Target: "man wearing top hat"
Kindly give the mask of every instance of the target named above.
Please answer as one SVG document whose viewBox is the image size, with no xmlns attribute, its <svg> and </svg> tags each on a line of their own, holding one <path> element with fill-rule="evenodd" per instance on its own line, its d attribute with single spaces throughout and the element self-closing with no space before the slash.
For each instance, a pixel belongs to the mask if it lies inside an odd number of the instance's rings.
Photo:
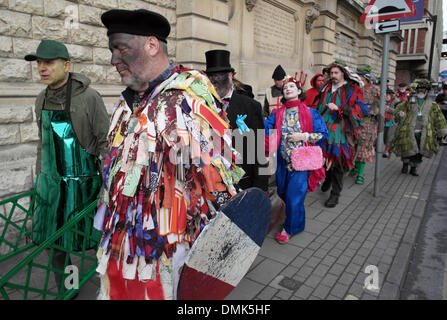
<svg viewBox="0 0 447 320">
<path fill-rule="evenodd" d="M 272 110 L 277 108 L 281 105 L 282 93 L 282 89 L 286 75 L 286 73 L 280 64 L 275 69 L 272 75 L 272 79 L 274 80 L 274 85 L 266 89 L 265 95 L 264 106 L 264 116 L 267 117 L 271 114 Z"/>
<path fill-rule="evenodd" d="M 81 74 L 69 72 L 70 66 L 70 57 L 65 44 L 52 40 L 42 40 L 35 53 L 25 56 L 26 61 L 36 61 L 39 75 L 43 84 L 48 86 L 37 95 L 35 108 L 39 137 L 37 152 L 36 170 L 38 175 L 36 183 L 37 199 L 33 215 L 32 238 L 33 242 L 40 244 L 75 216 L 84 206 L 97 199 L 102 182 L 100 174 L 101 162 L 106 156 L 107 130 L 109 119 L 106 109 L 101 97 L 97 91 L 89 87 L 90 79 Z M 62 273 L 66 265 L 66 251 L 54 250 L 52 265 L 61 273 L 54 273 L 59 292 L 63 291 Z M 71 233 L 67 233 L 61 237 L 59 245 L 68 250 L 81 250 L 85 237 Z M 87 248 L 95 247 L 97 243 L 86 239 Z M 84 225 L 80 222 L 77 226 L 78 231 L 87 232 Z"/>
<path fill-rule="evenodd" d="M 250 148 L 257 145 L 258 128 L 264 130 L 262 107 L 260 103 L 253 99 L 236 91 L 233 82 L 235 71 L 230 64 L 230 52 L 226 50 L 212 50 L 206 52 L 206 73 L 216 88 L 217 92 L 224 102 L 224 106 L 234 137 L 240 134 L 239 125 L 242 118 L 244 122 L 243 126 L 248 128 L 249 133 L 255 137 L 253 143 L 248 144 L 249 138 L 244 138 L 242 150 L 237 150 L 242 156 L 242 162 L 241 166 L 244 170 L 246 174 L 238 184 L 243 189 L 254 187 L 267 191 L 268 180 L 268 176 L 263 174 L 259 170 L 261 166 L 257 158 L 257 148 Z M 236 149 L 239 146 L 235 145 Z"/>
<path fill-rule="evenodd" d="M 101 281 L 100 299 L 176 299 L 177 286 L 180 272 L 190 247 L 214 213 L 209 206 L 210 203 L 218 210 L 221 203 L 237 193 L 234 184 L 242 174 L 240 169 L 230 161 L 224 161 L 222 154 L 214 149 L 215 135 L 211 140 L 210 131 L 216 132 L 222 145 L 231 147 L 231 137 L 227 134 L 229 126 L 223 118 L 218 95 L 208 78 L 201 71 L 188 69 L 169 62 L 167 50 L 167 38 L 170 32 L 170 24 L 165 17 L 157 13 L 142 9 L 133 11 L 113 9 L 104 13 L 100 18 L 107 29 L 112 66 L 115 66 L 127 88 L 123 92 L 113 111 L 108 136 L 108 154 L 105 161 L 103 176 L 105 183 L 95 219 L 95 228 L 101 230 L 103 234 L 98 253 L 98 271 Z"/>
</svg>

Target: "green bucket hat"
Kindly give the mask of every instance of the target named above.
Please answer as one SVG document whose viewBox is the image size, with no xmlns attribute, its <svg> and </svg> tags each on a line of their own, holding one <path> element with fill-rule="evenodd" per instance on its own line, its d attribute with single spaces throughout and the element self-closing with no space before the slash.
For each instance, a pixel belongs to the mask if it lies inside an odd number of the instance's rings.
<svg viewBox="0 0 447 320">
<path fill-rule="evenodd" d="M 373 73 L 372 72 L 372 67 L 368 65 L 365 65 L 357 68 L 357 73 L 361 75 L 365 75 Z"/>
<path fill-rule="evenodd" d="M 69 61 L 70 59 L 68 51 L 64 44 L 57 41 L 51 40 L 42 40 L 37 49 L 35 54 L 30 54 L 25 56 L 25 60 L 30 61 L 34 61 L 38 59 L 52 60 L 59 58 Z"/>
</svg>

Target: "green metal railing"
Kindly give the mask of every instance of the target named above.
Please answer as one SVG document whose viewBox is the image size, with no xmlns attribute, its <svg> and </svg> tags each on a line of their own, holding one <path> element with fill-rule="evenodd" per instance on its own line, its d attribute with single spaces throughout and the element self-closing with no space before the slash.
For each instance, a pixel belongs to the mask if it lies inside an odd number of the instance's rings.
<svg viewBox="0 0 447 320">
<path fill-rule="evenodd" d="M 34 190 L 0 202 L 0 208 L 7 208 L 7 213 L 0 212 L 0 248 L 4 251 L 10 251 L 0 256 L 0 297 L 6 300 L 19 299 L 61 299 L 65 300 L 73 298 L 84 284 L 88 282 L 95 273 L 97 265 L 96 248 L 91 248 L 91 243 L 98 244 L 100 237 L 100 233 L 92 230 L 97 201 L 92 202 L 55 232 L 42 243 L 38 245 L 31 242 L 30 226 L 33 208 L 35 204 L 36 194 Z M 61 238 L 70 234 L 82 237 L 81 249 L 76 251 L 62 247 L 59 243 Z M 21 204 L 20 201 L 29 203 L 27 205 Z M 78 227 L 82 225 L 82 230 Z"/>
</svg>

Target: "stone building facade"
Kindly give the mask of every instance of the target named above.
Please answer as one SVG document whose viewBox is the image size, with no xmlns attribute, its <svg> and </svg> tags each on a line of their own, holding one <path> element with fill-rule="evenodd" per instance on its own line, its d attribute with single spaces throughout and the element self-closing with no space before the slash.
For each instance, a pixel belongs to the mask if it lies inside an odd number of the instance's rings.
<svg viewBox="0 0 447 320">
<path fill-rule="evenodd" d="M 103 12 L 112 8 L 138 9 L 143 8 L 158 12 L 166 16 L 172 25 L 172 30 L 168 40 L 169 59 L 186 66 L 205 69 L 205 51 L 212 49 L 228 49 L 231 53 L 231 63 L 238 79 L 251 85 L 258 100 L 262 102 L 265 88 L 272 85 L 271 75 L 277 64 L 281 64 L 289 75 L 302 72 L 308 74 L 307 89 L 311 76 L 338 57 L 346 61 L 354 68 L 363 64 L 371 65 L 375 74 L 380 75 L 382 39 L 374 35 L 373 31 L 358 22 L 366 1 L 352 0 L 122 0 L 0 0 L 0 200 L 31 189 L 35 179 L 36 142 L 38 138 L 33 106 L 35 97 L 44 87 L 40 82 L 35 63 L 26 62 L 23 58 L 26 54 L 34 52 L 41 39 L 53 39 L 66 43 L 73 60 L 72 70 L 87 75 L 92 81 L 92 87 L 100 92 L 110 112 L 123 88 L 118 73 L 110 64 L 110 56 L 105 28 L 101 24 L 100 17 Z M 390 78 L 393 82 L 399 37 L 393 37 L 391 49 Z"/>
<path fill-rule="evenodd" d="M 398 48 L 398 55 L 396 73 L 397 78 L 396 84 L 403 83 L 410 83 L 417 78 L 430 78 L 431 81 L 439 81 L 439 76 L 443 37 L 443 15 L 442 6 L 447 4 L 444 0 L 422 0 L 424 11 L 420 19 L 409 21 L 405 21 L 401 23 L 401 35 L 403 39 Z M 436 22 L 430 16 L 436 16 Z M 432 64 L 429 63 L 432 56 Z M 433 52 L 432 49 L 432 40 L 433 42 Z M 436 23 L 436 32 L 434 29 Z"/>
</svg>

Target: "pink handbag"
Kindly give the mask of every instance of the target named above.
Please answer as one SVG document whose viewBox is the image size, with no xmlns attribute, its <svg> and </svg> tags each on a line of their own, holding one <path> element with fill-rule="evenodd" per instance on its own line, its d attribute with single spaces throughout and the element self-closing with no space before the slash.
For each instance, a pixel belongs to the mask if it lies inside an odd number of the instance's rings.
<svg viewBox="0 0 447 320">
<path fill-rule="evenodd" d="M 310 171 L 320 169 L 323 165 L 323 156 L 321 148 L 318 146 L 314 146 L 306 143 L 301 147 L 295 148 L 292 152 L 291 158 L 292 166 L 296 171 Z"/>
</svg>

